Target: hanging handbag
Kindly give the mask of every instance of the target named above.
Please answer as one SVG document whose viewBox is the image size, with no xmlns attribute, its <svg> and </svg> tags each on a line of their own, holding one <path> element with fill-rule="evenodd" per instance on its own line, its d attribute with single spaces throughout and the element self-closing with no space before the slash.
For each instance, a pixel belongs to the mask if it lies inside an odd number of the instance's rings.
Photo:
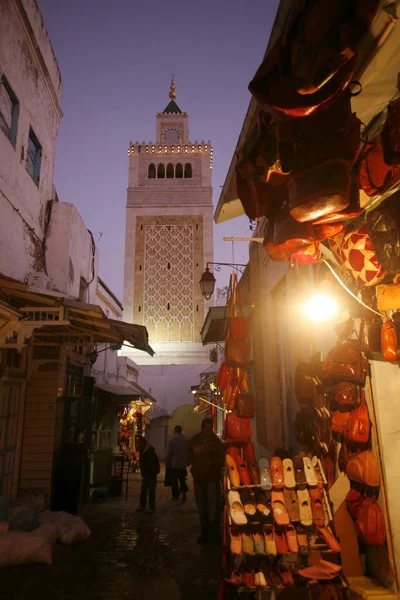
<svg viewBox="0 0 400 600">
<path fill-rule="evenodd" d="M 358 512 L 356 522 L 357 532 L 362 542 L 369 545 L 380 546 L 386 543 L 386 531 L 383 513 L 375 497 L 374 496 L 365 498 Z"/>
<path fill-rule="evenodd" d="M 376 288 L 377 306 L 379 310 L 383 312 L 389 310 L 396 310 L 400 309 L 400 284 L 382 284 L 375 287 Z"/>
<path fill-rule="evenodd" d="M 252 419 L 255 415 L 255 399 L 254 395 L 250 394 L 239 394 L 237 398 L 237 406 L 238 416 L 242 418 L 248 418 Z"/>
<path fill-rule="evenodd" d="M 397 192 L 390 197 L 386 199 L 375 209 L 369 212 L 366 216 L 368 232 L 378 259 L 380 263 L 388 272 L 395 274 L 400 273 L 400 192 Z"/>
<path fill-rule="evenodd" d="M 381 319 L 372 317 L 373 318 L 362 318 L 361 322 L 360 331 L 359 338 L 360 336 L 360 346 L 362 351 L 368 353 L 372 353 L 381 352 L 381 327 L 382 323 Z"/>
<path fill-rule="evenodd" d="M 392 362 L 397 362 L 400 358 L 396 328 L 393 320 L 389 319 L 385 319 L 382 324 L 381 335 L 381 343 L 382 353 L 385 361 Z"/>
<path fill-rule="evenodd" d="M 288 192 L 286 184 L 278 185 L 272 185 L 268 182 L 257 181 L 245 177 L 236 169 L 235 173 L 236 177 L 236 186 L 237 194 L 242 204 L 245 214 L 252 220 L 258 219 L 265 215 L 269 215 L 275 208 L 279 208 L 280 204 L 286 202 L 288 198 Z"/>
<path fill-rule="evenodd" d="M 354 520 L 358 518 L 360 511 L 362 505 L 365 499 L 364 495 L 359 491 L 355 489 L 351 488 L 346 497 L 346 503 L 348 511 Z"/>
<path fill-rule="evenodd" d="M 243 418 L 239 417 L 238 413 L 233 411 L 233 412 L 227 414 L 226 421 L 226 428 L 225 430 L 226 440 L 246 441 L 250 441 L 252 436 L 252 422 L 250 418 Z"/>
<path fill-rule="evenodd" d="M 296 400 L 300 404 L 307 404 L 312 405 L 315 397 L 317 384 L 319 383 L 318 374 L 316 367 L 308 363 L 300 362 L 296 368 L 294 380 L 294 384 Z"/>
<path fill-rule="evenodd" d="M 373 487 L 379 486 L 380 482 L 380 474 L 378 461 L 372 451 L 368 450 L 363 452 L 352 455 L 347 462 L 347 475 L 352 481 Z"/>
<path fill-rule="evenodd" d="M 324 383 L 329 384 L 334 384 L 339 382 L 348 381 L 364 386 L 366 377 L 368 370 L 368 363 L 361 353 L 359 340 L 351 339 L 344 342 L 339 342 L 334 348 L 329 351 L 325 361 L 322 363 L 322 372 L 321 377 Z"/>
<path fill-rule="evenodd" d="M 388 103 L 387 118 L 382 133 L 382 139 L 385 162 L 389 165 L 395 165 L 400 164 L 400 98 Z"/>
<path fill-rule="evenodd" d="M 245 319 L 239 293 L 237 289 L 237 282 L 236 275 L 232 274 L 232 280 L 233 292 L 230 307 L 228 322 L 228 333 L 225 342 L 225 360 L 227 365 L 234 367 L 245 367 L 249 365 L 252 360 L 251 353 L 251 342 L 247 327 L 247 321 Z M 236 315 L 238 310 L 241 315 Z M 245 336 L 245 331 L 246 329 L 247 335 Z"/>
<path fill-rule="evenodd" d="M 333 413 L 332 418 L 332 433 L 337 437 L 338 435 L 343 436 L 345 429 L 345 425 L 351 412 L 338 410 Z"/>
<path fill-rule="evenodd" d="M 359 406 L 361 397 L 361 391 L 359 386 L 351 382 L 342 382 L 334 386 L 334 390 L 335 400 L 338 405 L 342 407 L 355 407 Z"/>
<path fill-rule="evenodd" d="M 369 197 L 382 194 L 388 190 L 400 181 L 400 165 L 395 164 L 391 166 L 385 162 L 381 137 L 377 135 L 374 139 L 367 143 L 360 164 L 360 186 Z"/>
<path fill-rule="evenodd" d="M 365 395 L 363 390 L 361 390 L 361 401 L 360 406 L 353 410 L 350 414 L 344 425 L 344 440 L 350 444 L 364 444 L 368 443 L 370 436 L 370 430 L 371 426 L 369 417 L 368 408 L 365 401 Z"/>
<path fill-rule="evenodd" d="M 216 384 L 222 393 L 225 390 L 229 383 L 230 379 L 232 375 L 233 368 L 226 364 L 225 359 L 223 359 L 216 378 Z"/>
</svg>

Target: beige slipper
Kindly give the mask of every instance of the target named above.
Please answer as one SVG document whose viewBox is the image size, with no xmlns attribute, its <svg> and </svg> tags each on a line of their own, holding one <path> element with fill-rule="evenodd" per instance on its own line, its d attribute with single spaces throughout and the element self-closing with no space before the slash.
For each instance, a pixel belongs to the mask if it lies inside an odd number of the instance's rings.
<svg viewBox="0 0 400 600">
<path fill-rule="evenodd" d="M 240 499 L 240 494 L 236 491 L 230 490 L 228 493 L 228 499 L 230 510 L 230 515 L 234 524 L 238 525 L 242 525 L 247 524 L 247 519 L 244 513 L 244 509 Z"/>
<path fill-rule="evenodd" d="M 240 478 L 239 473 L 237 469 L 236 463 L 232 456 L 231 457 L 228 453 L 225 458 L 225 463 L 230 483 L 232 487 L 235 487 L 240 486 Z"/>
<path fill-rule="evenodd" d="M 296 487 L 296 485 L 294 469 L 293 463 L 291 459 L 284 459 L 283 462 L 284 477 L 285 487 L 289 489 L 292 489 Z"/>
<path fill-rule="evenodd" d="M 305 526 L 311 526 L 313 523 L 312 511 L 311 506 L 309 493 L 307 489 L 303 490 L 298 490 L 297 492 L 300 511 L 300 522 Z"/>
</svg>

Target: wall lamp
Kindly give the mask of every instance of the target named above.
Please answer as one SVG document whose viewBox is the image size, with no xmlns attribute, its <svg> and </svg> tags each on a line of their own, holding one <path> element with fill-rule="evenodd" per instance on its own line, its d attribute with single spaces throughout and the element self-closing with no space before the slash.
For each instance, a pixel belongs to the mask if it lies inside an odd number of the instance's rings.
<svg viewBox="0 0 400 600">
<path fill-rule="evenodd" d="M 207 262 L 205 271 L 203 273 L 199 282 L 202 295 L 206 300 L 210 299 L 214 292 L 216 280 L 213 274 L 209 269 L 209 265 L 215 265 L 215 271 L 219 272 L 223 266 L 230 267 L 243 274 L 246 264 L 221 263 L 213 262 Z"/>
</svg>

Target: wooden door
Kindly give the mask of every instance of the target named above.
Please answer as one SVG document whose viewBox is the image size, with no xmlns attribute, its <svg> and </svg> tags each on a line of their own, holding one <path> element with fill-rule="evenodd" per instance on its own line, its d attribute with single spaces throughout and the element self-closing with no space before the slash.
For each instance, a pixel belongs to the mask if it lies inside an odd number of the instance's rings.
<svg viewBox="0 0 400 600">
<path fill-rule="evenodd" d="M 7 381 L 2 384 L 0 391 L 0 496 L 11 496 L 12 494 L 15 473 L 16 469 L 16 459 L 18 424 L 19 410 L 20 408 L 21 384 L 18 382 Z"/>
</svg>

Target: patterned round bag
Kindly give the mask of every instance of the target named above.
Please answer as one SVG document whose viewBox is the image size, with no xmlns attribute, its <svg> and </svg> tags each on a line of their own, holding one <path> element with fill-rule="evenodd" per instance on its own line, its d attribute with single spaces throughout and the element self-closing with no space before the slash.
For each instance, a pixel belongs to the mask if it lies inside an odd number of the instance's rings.
<svg viewBox="0 0 400 600">
<path fill-rule="evenodd" d="M 349 271 L 359 285 L 370 286 L 374 286 L 381 282 L 387 273 L 383 266 L 380 264 L 368 233 L 367 227 L 364 225 L 357 229 L 349 231 L 345 233 L 340 233 L 329 240 L 330 247 L 340 263 L 345 269 Z"/>
</svg>

